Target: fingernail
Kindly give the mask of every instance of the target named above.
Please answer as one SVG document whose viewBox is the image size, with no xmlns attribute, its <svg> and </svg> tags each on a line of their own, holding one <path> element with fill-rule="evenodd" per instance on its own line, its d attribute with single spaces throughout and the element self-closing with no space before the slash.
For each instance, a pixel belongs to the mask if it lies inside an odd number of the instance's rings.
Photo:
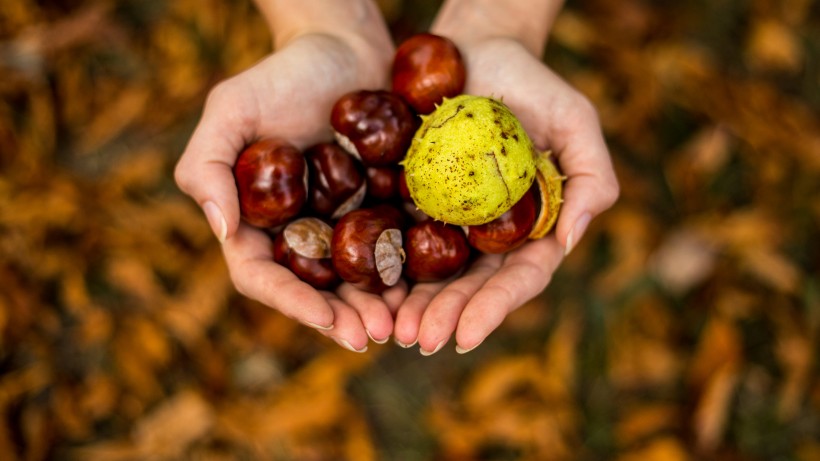
<svg viewBox="0 0 820 461">
<path fill-rule="evenodd" d="M 405 344 L 400 341 L 399 340 L 394 338 L 394 342 L 401 347 L 406 349 L 411 347 L 415 345 L 417 342 L 417 340 L 415 340 L 411 343 L 409 344 Z"/>
<path fill-rule="evenodd" d="M 227 237 L 227 224 L 223 214 L 218 206 L 213 201 L 209 201 L 204 203 L 202 207 L 210 226 L 220 243 L 224 243 Z"/>
<path fill-rule="evenodd" d="M 340 346 L 344 348 L 353 352 L 360 353 L 366 352 L 368 348 L 366 345 L 361 349 L 358 350 L 353 347 L 349 342 L 343 339 L 337 338 L 333 338 Z"/>
<path fill-rule="evenodd" d="M 425 356 L 429 356 L 434 354 L 440 350 L 446 344 L 447 340 L 443 340 L 443 341 L 439 343 L 433 351 L 427 351 L 423 349 L 420 349 L 420 351 L 421 355 Z"/>
<path fill-rule="evenodd" d="M 325 331 L 330 330 L 335 326 L 332 324 L 328 326 L 324 326 L 309 322 L 304 323 L 308 326 L 316 329 Z"/>
<path fill-rule="evenodd" d="M 384 344 L 389 340 L 389 336 L 381 340 L 378 340 L 373 337 L 369 331 L 369 330 L 366 329 L 366 332 L 369 338 L 373 341 L 378 344 Z"/>
<path fill-rule="evenodd" d="M 455 349 L 458 354 L 465 354 L 473 350 L 479 346 L 483 341 L 482 339 L 482 341 L 472 347 L 468 349 L 461 348 L 459 345 L 456 345 Z"/>
<path fill-rule="evenodd" d="M 591 216 L 587 211 L 578 218 L 578 219 L 568 235 L 564 255 L 567 256 L 578 243 L 586 230 L 591 220 Z"/>
</svg>

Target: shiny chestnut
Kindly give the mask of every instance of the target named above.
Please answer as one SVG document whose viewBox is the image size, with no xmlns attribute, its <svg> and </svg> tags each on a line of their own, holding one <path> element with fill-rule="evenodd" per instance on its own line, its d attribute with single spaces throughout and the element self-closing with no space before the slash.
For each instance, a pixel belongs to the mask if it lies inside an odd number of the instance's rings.
<svg viewBox="0 0 820 461">
<path fill-rule="evenodd" d="M 502 253 L 513 250 L 522 244 L 528 239 L 536 220 L 538 203 L 535 196 L 536 190 L 532 187 L 513 207 L 497 218 L 485 224 L 467 227 L 467 236 L 469 244 L 480 251 L 486 253 Z"/>
<path fill-rule="evenodd" d="M 286 225 L 282 231 L 276 235 L 272 244 L 274 261 L 290 269 L 295 275 L 315 288 L 322 290 L 330 290 L 336 287 L 341 281 L 332 264 L 331 255 L 332 227 L 317 218 L 309 217 L 296 220 Z"/>
<path fill-rule="evenodd" d="M 470 256 L 470 249 L 463 230 L 459 227 L 430 219 L 410 227 L 405 234 L 405 247 L 406 257 L 404 273 L 409 279 L 419 282 L 432 282 L 444 280 L 458 273 L 466 264 Z"/>
<path fill-rule="evenodd" d="M 332 244 L 332 258 L 333 266 L 341 278 L 357 288 L 374 293 L 379 293 L 396 284 L 401 277 L 402 267 L 405 257 L 402 245 L 401 217 L 399 211 L 386 206 L 379 206 L 372 208 L 364 208 L 351 211 L 342 217 L 334 226 Z"/>
<path fill-rule="evenodd" d="M 402 206 L 407 215 L 408 215 L 416 222 L 422 222 L 430 218 L 427 215 L 417 207 L 410 194 L 407 184 L 405 171 L 403 169 L 399 171 L 398 184 L 398 188 L 399 196 L 402 200 Z"/>
<path fill-rule="evenodd" d="M 343 95 L 332 107 L 330 122 L 337 140 L 341 146 L 358 158 L 367 166 L 381 166 L 394 165 L 403 159 L 411 141 L 419 124 L 417 118 L 405 101 L 397 95 L 383 90 L 360 90 Z"/>
<path fill-rule="evenodd" d="M 367 196 L 374 199 L 383 200 L 390 200 L 399 195 L 399 168 L 387 166 L 389 167 L 368 167 L 366 170 Z"/>
<path fill-rule="evenodd" d="M 360 162 L 335 143 L 320 143 L 307 149 L 304 154 L 309 168 L 309 183 L 308 206 L 319 215 L 336 219 L 353 209 L 358 208 L 364 198 L 367 186 Z"/>
<path fill-rule="evenodd" d="M 286 141 L 279 139 L 265 139 L 249 145 L 240 153 L 234 166 L 233 171 L 237 187 L 241 216 L 248 223 L 259 228 L 271 228 L 283 224 L 299 213 L 306 200 L 307 192 L 307 166 L 302 152 Z"/>
<path fill-rule="evenodd" d="M 435 105 L 440 104 L 445 97 L 453 97 L 462 93 L 466 80 L 466 70 L 463 58 L 455 43 L 445 37 L 427 33 L 421 33 L 413 36 L 404 41 L 397 49 L 392 66 L 392 90 L 403 98 L 420 114 L 429 114 L 435 109 Z"/>
</svg>

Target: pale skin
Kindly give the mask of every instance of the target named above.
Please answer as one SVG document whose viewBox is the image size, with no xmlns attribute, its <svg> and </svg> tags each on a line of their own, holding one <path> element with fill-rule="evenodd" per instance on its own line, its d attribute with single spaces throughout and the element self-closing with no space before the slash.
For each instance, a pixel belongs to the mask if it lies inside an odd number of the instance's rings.
<svg viewBox="0 0 820 461">
<path fill-rule="evenodd" d="M 335 0 L 257 0 L 257 4 L 273 30 L 275 52 L 250 69 L 217 85 L 209 95 L 200 121 L 174 172 L 179 187 L 199 204 L 221 245 L 232 280 L 240 293 L 265 304 L 335 340 L 341 346 L 357 352 L 366 351 L 369 339 L 382 344 L 391 337 L 405 348 L 417 343 L 422 354 L 428 355 L 441 349 L 454 334 L 458 352 L 471 351 L 502 323 L 505 317 L 544 289 L 563 258 L 579 241 L 591 219 L 611 206 L 618 196 L 618 187 L 595 110 L 587 100 L 540 62 L 540 58 L 551 23 L 561 5 L 556 1 L 519 2 L 515 0 L 448 0 L 442 7 L 430 31 L 453 39 L 464 54 L 469 74 L 465 93 L 503 97 L 539 147 L 553 150 L 567 179 L 565 186 L 565 202 L 553 234 L 508 254 L 483 256 L 457 278 L 445 282 L 417 284 L 410 291 L 403 282 L 377 296 L 343 284 L 333 293 L 313 289 L 273 261 L 268 236 L 240 221 L 237 195 L 231 168 L 244 145 L 265 137 L 283 137 L 301 148 L 332 139 L 327 121 L 331 105 L 342 95 L 352 90 L 387 88 L 394 46 L 376 6 L 369 0 L 339 2 Z M 503 12 L 505 21 L 487 21 Z"/>
</svg>

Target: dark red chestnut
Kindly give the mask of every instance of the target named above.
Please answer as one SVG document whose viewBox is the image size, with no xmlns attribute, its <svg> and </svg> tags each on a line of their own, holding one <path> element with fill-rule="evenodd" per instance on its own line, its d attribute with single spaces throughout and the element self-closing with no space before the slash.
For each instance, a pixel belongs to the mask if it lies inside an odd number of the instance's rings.
<svg viewBox="0 0 820 461">
<path fill-rule="evenodd" d="M 399 182 L 398 186 L 399 194 L 402 200 L 402 206 L 406 213 L 416 222 L 422 222 L 430 218 L 418 208 L 411 197 L 408 187 L 407 188 L 406 175 L 403 168 L 399 173 Z"/>
<path fill-rule="evenodd" d="M 466 79 L 466 71 L 463 59 L 456 45 L 450 40 L 444 37 L 427 33 L 421 33 L 413 36 L 404 41 L 397 49 L 392 66 L 392 90 L 403 98 L 420 114 L 429 114 L 435 109 L 435 105 L 440 104 L 445 97 L 453 97 L 462 93 Z"/>
<path fill-rule="evenodd" d="M 372 208 L 364 208 L 351 211 L 341 218 L 334 227 L 332 245 L 332 263 L 341 278 L 359 289 L 375 293 L 379 293 L 398 282 L 402 272 L 402 264 L 405 257 L 402 245 L 402 235 L 399 211 L 390 212 L 390 207 L 379 206 Z"/>
<path fill-rule="evenodd" d="M 406 233 L 405 244 L 406 259 L 405 263 L 404 274 L 412 280 L 420 282 L 432 282 L 446 279 L 455 274 L 464 267 L 470 255 L 470 249 L 463 231 L 458 227 L 429 219 L 411 227 Z"/>
<path fill-rule="evenodd" d="M 320 143 L 306 150 L 304 154 L 309 166 L 309 187 L 308 204 L 318 215 L 337 219 L 349 211 L 359 207 L 364 198 L 366 190 L 365 178 L 360 171 L 362 167 L 359 162 L 338 145 L 334 143 Z"/>
<path fill-rule="evenodd" d="M 288 267 L 288 258 L 290 251 L 290 249 L 285 241 L 283 232 L 278 232 L 275 236 L 272 243 L 273 257 L 274 261 L 279 264 L 283 266 Z"/>
<path fill-rule="evenodd" d="M 402 98 L 395 94 L 381 90 L 361 90 L 343 95 L 334 105 L 331 112 L 331 124 L 337 140 L 342 147 L 358 158 L 367 166 L 384 166 L 396 164 L 403 159 L 419 123 L 416 116 Z"/>
<path fill-rule="evenodd" d="M 324 290 L 332 289 L 339 284 L 341 280 L 332 265 L 331 255 L 332 229 L 328 224 L 317 218 L 309 217 L 296 220 L 288 224 L 273 240 L 273 247 L 274 261 L 288 268 L 301 279 L 317 289 Z"/>
<path fill-rule="evenodd" d="M 401 169 L 399 176 L 399 185 L 398 183 L 399 190 L 399 194 L 401 198 L 407 201 L 412 201 L 412 198 L 410 194 L 406 179 L 406 174 L 404 169 Z"/>
<path fill-rule="evenodd" d="M 487 253 L 503 253 L 516 248 L 527 240 L 536 220 L 537 210 L 537 204 L 535 196 L 536 192 L 532 187 L 512 208 L 494 220 L 484 224 L 467 227 L 467 236 L 469 244 L 480 251 Z"/>
<path fill-rule="evenodd" d="M 389 200 L 399 195 L 399 169 L 392 167 L 369 167 L 366 169 L 367 185 L 367 196 L 381 200 Z"/>
<path fill-rule="evenodd" d="M 270 228 L 283 224 L 299 213 L 306 200 L 307 190 L 307 170 L 304 155 L 295 147 L 282 139 L 265 139 L 252 144 L 243 150 L 238 157 L 233 169 L 237 187 L 241 214 L 242 218 L 251 225 L 262 228 Z"/>
</svg>

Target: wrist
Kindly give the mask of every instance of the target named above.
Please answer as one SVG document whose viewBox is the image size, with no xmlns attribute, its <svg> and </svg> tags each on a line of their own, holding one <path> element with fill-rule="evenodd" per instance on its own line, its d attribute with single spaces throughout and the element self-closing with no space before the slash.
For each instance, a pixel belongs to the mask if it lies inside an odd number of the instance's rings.
<svg viewBox="0 0 820 461">
<path fill-rule="evenodd" d="M 342 49 L 355 60 L 363 84 L 374 86 L 384 86 L 384 76 L 389 68 L 394 52 L 394 46 L 389 32 L 379 9 L 372 0 L 347 0 L 343 2 L 336 0 L 254 0 L 271 29 L 274 50 L 281 49 L 300 37 L 313 36 L 332 41 L 337 46 L 334 52 Z"/>
<path fill-rule="evenodd" d="M 492 39 L 502 39 L 511 40 L 519 43 L 532 54 L 540 58 L 546 45 L 547 37 L 555 18 L 563 5 L 563 0 L 533 0 L 524 2 L 519 0 L 447 0 L 441 8 L 431 28 L 431 32 L 448 37 L 461 47 L 468 47 Z"/>
</svg>

